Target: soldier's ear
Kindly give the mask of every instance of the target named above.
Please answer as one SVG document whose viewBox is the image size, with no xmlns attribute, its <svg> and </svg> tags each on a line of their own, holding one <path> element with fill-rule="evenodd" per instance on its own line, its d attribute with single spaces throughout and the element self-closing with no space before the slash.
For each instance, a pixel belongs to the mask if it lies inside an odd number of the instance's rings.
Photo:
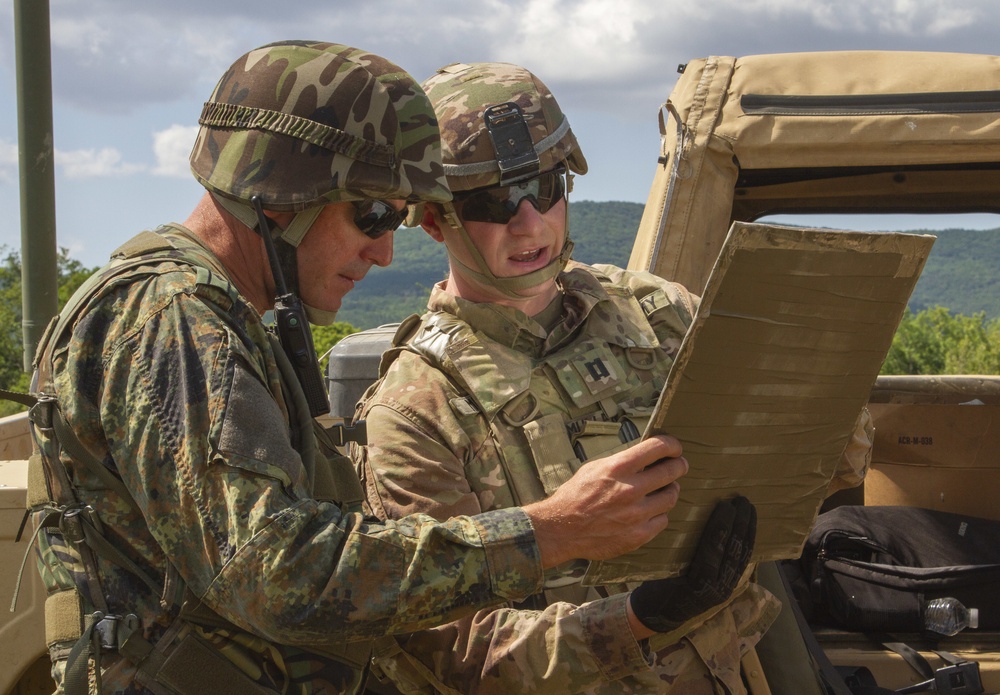
<svg viewBox="0 0 1000 695">
<path fill-rule="evenodd" d="M 438 242 L 444 242 L 444 237 L 442 226 L 444 223 L 439 206 L 432 204 L 426 204 L 423 211 L 423 215 L 419 224 L 429 236 Z"/>
</svg>

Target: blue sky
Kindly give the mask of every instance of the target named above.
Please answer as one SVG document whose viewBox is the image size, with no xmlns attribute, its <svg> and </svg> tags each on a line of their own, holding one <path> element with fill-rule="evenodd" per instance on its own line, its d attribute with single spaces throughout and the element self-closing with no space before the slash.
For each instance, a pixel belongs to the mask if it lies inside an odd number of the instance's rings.
<svg viewBox="0 0 1000 695">
<path fill-rule="evenodd" d="M 292 38 L 337 41 L 379 53 L 403 66 L 421 81 L 442 65 L 457 61 L 503 60 L 525 64 L 549 85 L 569 118 L 592 168 L 590 174 L 577 179 L 574 199 L 646 201 L 658 147 L 657 111 L 677 79 L 676 66 L 695 57 L 821 50 L 868 49 L 996 53 L 1000 31 L 1000 3 L 990 0 L 507 0 L 367 0 L 363 2 L 300 0 L 280 4 L 249 0 L 50 0 L 52 33 L 57 226 L 58 243 L 88 266 L 101 264 L 112 249 L 141 229 L 184 219 L 202 192 L 188 171 L 186 160 L 200 109 L 222 71 L 241 53 L 269 41 Z M 20 244 L 13 8 L 4 2 L 0 16 L 0 206 L 8 212 L 0 233 L 0 243 L 16 249 Z M 977 226 L 980 220 L 944 220 L 943 226 Z"/>
</svg>

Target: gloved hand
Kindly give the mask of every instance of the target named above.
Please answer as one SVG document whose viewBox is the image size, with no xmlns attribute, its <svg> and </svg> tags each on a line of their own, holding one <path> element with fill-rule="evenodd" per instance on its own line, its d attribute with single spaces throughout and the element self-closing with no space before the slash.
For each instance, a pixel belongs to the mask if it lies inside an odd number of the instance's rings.
<svg viewBox="0 0 1000 695">
<path fill-rule="evenodd" d="M 747 498 L 739 496 L 731 500 L 722 501 L 717 504 L 703 532 L 688 571 L 684 576 L 644 582 L 631 592 L 630 603 L 635 615 L 644 626 L 658 632 L 667 632 L 728 599 L 746 568 L 754 546 L 757 520 L 756 509 Z"/>
</svg>

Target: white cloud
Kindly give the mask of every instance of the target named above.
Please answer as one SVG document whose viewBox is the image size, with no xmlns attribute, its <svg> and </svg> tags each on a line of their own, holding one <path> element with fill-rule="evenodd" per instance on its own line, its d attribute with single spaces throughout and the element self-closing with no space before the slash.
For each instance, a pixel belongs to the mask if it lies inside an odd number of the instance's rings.
<svg viewBox="0 0 1000 695">
<path fill-rule="evenodd" d="M 173 177 L 190 177 L 189 156 L 198 132 L 198 126 L 173 125 L 168 128 L 153 134 L 154 141 L 153 148 L 157 163 L 151 172 L 157 175 Z"/>
<path fill-rule="evenodd" d="M 591 160 L 591 173 L 580 180 L 580 191 L 594 199 L 645 200 L 651 164 L 658 142 L 655 114 L 677 78 L 675 67 L 697 57 L 801 51 L 866 49 L 948 51 L 995 54 L 1000 5 L 996 0 L 584 0 L 368 0 L 362 3 L 297 0 L 276 11 L 268 0 L 50 0 L 57 139 L 77 151 L 56 153 L 60 174 L 73 177 L 116 176 L 139 171 L 158 176 L 162 189 L 183 191 L 172 206 L 185 208 L 190 191 L 182 186 L 190 144 L 181 125 L 193 123 L 217 79 L 238 54 L 269 41 L 296 38 L 337 41 L 365 48 L 393 60 L 421 81 L 439 67 L 454 61 L 512 61 L 531 69 L 553 90 Z M 16 181 L 16 132 L 12 123 L 0 125 L 0 181 Z M 13 46 L 12 10 L 0 2 L 0 46 Z M 0 68 L 13 76 L 13 52 L 0 50 Z M 150 224 L 148 200 L 134 204 L 142 225 Z M 58 204 L 68 210 L 70 198 L 63 187 Z M 387 22 L 406 29 L 386 32 Z M 152 143 L 154 158 L 143 154 Z"/>
<path fill-rule="evenodd" d="M 233 48 L 233 39 L 219 34 L 218 24 L 207 24 L 174 11 L 170 4 L 160 0 L 138 3 L 98 0 L 83 2 L 63 0 L 51 8 L 53 82 L 57 107 L 61 101 L 97 113 L 131 113 L 151 104 L 160 104 L 206 94 L 217 77 L 239 52 Z M 234 22 L 240 13 L 233 7 L 232 16 Z"/>
<path fill-rule="evenodd" d="M 113 42 L 113 31 L 108 24 L 95 17 L 77 16 L 63 16 L 57 11 L 51 12 L 50 25 L 51 44 L 53 49 L 65 49 L 84 56 L 100 56 Z"/>
<path fill-rule="evenodd" d="M 277 15 L 266 0 L 147 0 L 139 3 L 116 0 L 53 0 L 51 12 L 56 100 L 102 114 L 138 113 L 154 104 L 202 103 L 221 72 L 242 52 L 265 42 L 288 38 L 324 39 L 352 44 L 385 55 L 422 80 L 440 66 L 450 62 L 503 60 L 522 64 L 538 74 L 557 94 L 601 110 L 627 110 L 638 90 L 664 91 L 673 80 L 673 66 L 696 56 L 859 48 L 995 51 L 995 32 L 1000 6 L 995 0 L 694 0 L 481 0 L 473 3 L 466 0 L 369 0 L 364 3 L 332 3 L 328 0 L 301 0 L 285 4 Z M 386 16 L 407 31 L 386 33 L 383 26 Z"/>
<path fill-rule="evenodd" d="M 874 25 L 877 30 L 887 33 L 908 36 L 935 36 L 973 25 L 982 18 L 980 12 L 970 7 L 955 7 L 953 3 L 928 2 L 927 0 L 895 0 L 885 6 L 873 11 Z"/>
<path fill-rule="evenodd" d="M 642 48 L 635 42 L 637 27 L 652 17 L 654 5 L 647 0 L 528 0 L 523 9 L 513 15 L 516 19 L 515 31 L 503 41 L 497 41 L 497 59 L 526 65 L 547 81 L 568 80 L 600 81 L 622 75 L 638 65 Z"/>
<path fill-rule="evenodd" d="M 722 23 L 732 22 L 738 16 L 758 18 L 765 16 L 775 20 L 793 21 L 803 17 L 815 27 L 836 32 L 857 32 L 910 37 L 937 36 L 951 31 L 974 26 L 977 22 L 989 20 L 989 16 L 996 14 L 996 5 L 989 0 L 966 0 L 962 2 L 943 2 L 935 0 L 831 0 L 706 0 L 700 3 L 685 4 L 685 8 L 691 15 L 706 18 L 714 16 Z"/>
<path fill-rule="evenodd" d="M 61 168 L 64 175 L 70 179 L 81 179 L 101 177 L 124 176 L 142 171 L 146 168 L 141 165 L 124 162 L 120 151 L 114 148 L 107 147 L 99 149 L 84 149 L 68 151 L 55 150 L 55 163 Z"/>
<path fill-rule="evenodd" d="M 18 163 L 18 146 L 10 141 L 4 139 L 0 139 L 0 182 L 5 183 L 9 183 L 15 180 Z"/>
</svg>

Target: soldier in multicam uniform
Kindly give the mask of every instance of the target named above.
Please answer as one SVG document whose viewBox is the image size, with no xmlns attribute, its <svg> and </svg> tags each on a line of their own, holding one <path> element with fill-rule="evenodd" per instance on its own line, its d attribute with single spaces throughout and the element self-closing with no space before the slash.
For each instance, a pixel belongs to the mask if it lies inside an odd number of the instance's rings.
<svg viewBox="0 0 1000 695">
<path fill-rule="evenodd" d="M 682 287 L 647 273 L 571 262 L 566 196 L 574 174 L 585 174 L 588 165 L 554 97 L 540 80 L 522 67 L 501 63 L 447 65 L 424 83 L 441 126 L 445 171 L 455 201 L 417 206 L 412 215 L 435 240 L 445 243 L 451 264 L 448 278 L 433 288 L 425 316 L 403 322 L 382 365 L 382 375 L 359 405 L 359 416 L 367 421 L 369 446 L 353 450 L 371 510 L 384 519 L 424 512 L 440 519 L 525 504 L 554 493 L 587 460 L 625 447 L 643 431 L 699 300 Z M 571 563 L 547 574 L 545 594 L 501 608 L 487 609 L 446 626 L 397 638 L 376 648 L 375 669 L 405 693 L 743 693 L 740 659 L 760 638 L 780 609 L 774 596 L 750 580 L 747 561 L 754 533 L 739 521 L 749 503 L 741 497 L 716 509 L 688 576 L 629 586 L 585 588 L 577 582 L 582 566 Z M 719 514 L 733 516 L 719 538 L 713 524 Z"/>
<path fill-rule="evenodd" d="M 609 557 L 636 547 L 664 528 L 686 465 L 676 441 L 663 437 L 637 452 L 605 458 L 595 472 L 575 477 L 557 501 L 437 522 L 425 516 L 384 523 L 359 514 L 362 491 L 350 462 L 335 455 L 333 433 L 318 426 L 309 396 L 309 334 L 298 301 L 315 323 L 330 322 L 344 295 L 374 265 L 386 265 L 405 203 L 448 201 L 434 114 L 422 90 L 403 70 L 376 55 L 338 44 L 283 41 L 248 52 L 225 73 L 204 109 L 190 162 L 206 193 L 186 221 L 133 237 L 70 301 L 40 344 L 30 421 L 35 442 L 29 497 L 34 514 L 40 570 L 47 587 L 47 637 L 59 692 L 251 694 L 357 692 L 362 689 L 373 639 L 393 632 L 418 630 L 506 600 L 523 599 L 541 588 L 544 570 L 574 557 Z M 262 320 L 263 312 L 277 306 L 285 326 L 280 341 Z M 611 519 L 590 519 L 591 504 Z"/>
</svg>

